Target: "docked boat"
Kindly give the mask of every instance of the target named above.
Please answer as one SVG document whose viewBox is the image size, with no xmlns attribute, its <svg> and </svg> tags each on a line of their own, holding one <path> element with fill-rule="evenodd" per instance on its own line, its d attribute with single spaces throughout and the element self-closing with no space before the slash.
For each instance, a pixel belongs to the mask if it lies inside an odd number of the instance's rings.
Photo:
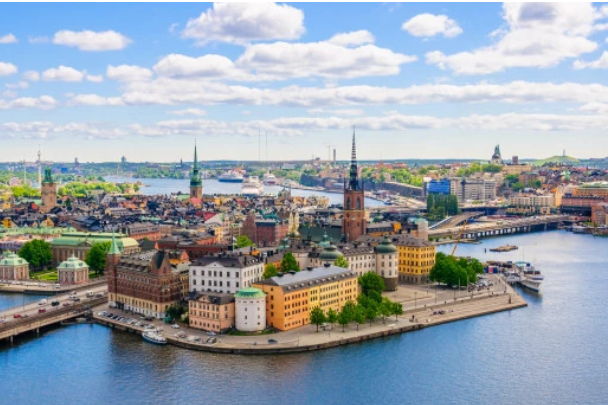
<svg viewBox="0 0 608 405">
<path fill-rule="evenodd" d="M 512 284 L 518 283 L 522 281 L 523 277 L 519 271 L 508 271 L 506 272 L 505 273 L 505 278 L 507 283 Z"/>
<path fill-rule="evenodd" d="M 263 179 L 263 183 L 266 185 L 276 185 L 277 183 L 277 179 L 275 175 L 270 172 L 268 172 L 264 174 Z"/>
<path fill-rule="evenodd" d="M 164 337 L 159 335 L 155 332 L 151 331 L 147 331 L 143 333 L 143 339 L 149 342 L 156 344 L 163 345 L 167 344 L 167 339 Z"/>
<path fill-rule="evenodd" d="M 258 177 L 256 176 L 250 176 L 243 182 L 241 190 L 241 194 L 247 196 L 260 196 L 263 192 L 263 186 Z"/>
<path fill-rule="evenodd" d="M 516 262 L 516 265 L 519 269 L 522 276 L 520 281 L 518 283 L 524 287 L 525 287 L 536 292 L 540 292 L 541 285 L 544 280 L 544 276 L 542 275 L 540 270 L 537 269 L 529 263 L 525 262 Z"/>
<path fill-rule="evenodd" d="M 241 183 L 244 181 L 244 176 L 239 173 L 235 171 L 231 170 L 224 173 L 218 177 L 218 181 L 220 182 Z"/>
</svg>

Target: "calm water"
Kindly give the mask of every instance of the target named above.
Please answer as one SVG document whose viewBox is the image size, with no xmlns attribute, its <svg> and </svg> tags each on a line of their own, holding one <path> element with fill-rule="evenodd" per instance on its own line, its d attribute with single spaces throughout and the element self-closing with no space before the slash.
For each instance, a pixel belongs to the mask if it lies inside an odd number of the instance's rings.
<svg viewBox="0 0 608 405">
<path fill-rule="evenodd" d="M 128 177 L 112 176 L 106 176 L 106 180 L 114 182 L 133 182 L 139 180 L 147 187 L 141 187 L 140 191 L 146 195 L 167 194 L 180 192 L 185 193 L 189 192 L 189 179 L 136 179 Z M 204 194 L 240 194 L 241 190 L 241 184 L 220 182 L 214 179 L 203 179 L 203 190 Z M 319 191 L 292 189 L 292 195 L 297 196 L 303 196 L 307 197 L 313 195 L 325 196 L 329 198 L 330 204 L 339 204 L 343 203 L 343 195 L 338 193 L 330 193 Z M 270 186 L 264 185 L 264 193 L 277 195 L 283 188 L 282 186 Z M 378 206 L 384 206 L 382 202 L 372 199 L 366 198 L 365 203 L 367 207 Z"/>
<path fill-rule="evenodd" d="M 413 333 L 327 351 L 295 355 L 268 357 L 220 356 L 146 344 L 139 337 L 92 325 L 67 327 L 47 332 L 41 338 L 24 341 L 14 348 L 0 348 L 0 387 L 3 404 L 105 404 L 113 402 L 123 404 L 203 404 L 252 404 L 275 403 L 304 404 L 522 404 L 608 404 L 608 349 L 608 317 L 603 304 L 608 293 L 607 239 L 556 232 L 491 239 L 480 245 L 461 245 L 457 253 L 486 259 L 495 258 L 519 260 L 523 254 L 541 268 L 546 277 L 542 296 L 524 294 L 530 307 L 431 328 Z M 483 249 L 507 243 L 520 245 L 520 250 L 506 254 L 484 254 Z"/>
</svg>

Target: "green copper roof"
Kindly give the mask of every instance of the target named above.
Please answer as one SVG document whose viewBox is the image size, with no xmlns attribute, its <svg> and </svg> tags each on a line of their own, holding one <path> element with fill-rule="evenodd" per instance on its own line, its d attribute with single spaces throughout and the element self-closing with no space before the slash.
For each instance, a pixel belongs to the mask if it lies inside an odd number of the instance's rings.
<svg viewBox="0 0 608 405">
<path fill-rule="evenodd" d="M 194 161 L 190 182 L 190 187 L 197 187 L 202 186 L 202 182 L 199 170 L 198 171 L 197 158 L 197 150 L 196 145 L 195 143 L 194 156 Z"/>
<path fill-rule="evenodd" d="M 9 253 L 1 260 L 0 261 L 0 266 L 14 266 L 27 265 L 28 263 L 26 260 L 18 256 L 17 254 L 13 253 Z"/>
<path fill-rule="evenodd" d="M 48 183 L 53 183 L 53 181 L 51 173 L 51 169 L 47 167 L 44 171 L 44 177 L 42 181 L 43 184 Z"/>
<path fill-rule="evenodd" d="M 249 299 L 258 298 L 262 298 L 266 297 L 266 295 L 262 290 L 252 287 L 248 287 L 241 289 L 235 294 L 235 298 L 244 298 Z"/>
<path fill-rule="evenodd" d="M 394 246 L 386 235 L 383 240 L 376 248 L 376 252 L 380 254 L 387 254 L 396 253 L 397 249 L 395 245 Z"/>
<path fill-rule="evenodd" d="M 318 244 L 319 246 L 324 248 L 328 247 L 331 243 L 331 241 L 325 230 L 322 239 L 322 241 Z"/>
<path fill-rule="evenodd" d="M 111 245 L 109 250 L 108 253 L 108 254 L 113 255 L 120 255 L 121 253 L 120 249 L 116 241 L 114 233 L 112 233 Z"/>
<path fill-rule="evenodd" d="M 52 247 L 61 246 L 79 246 L 86 243 L 92 244 L 98 242 L 111 242 L 112 238 L 112 233 L 98 233 L 76 232 L 63 233 L 60 237 L 54 239 L 50 242 Z M 123 250 L 126 248 L 139 246 L 138 242 L 134 239 L 121 234 L 116 242 Z"/>
<path fill-rule="evenodd" d="M 343 254 L 339 251 L 338 251 L 336 246 L 332 244 L 330 244 L 330 245 L 324 248 L 323 252 L 319 255 L 319 259 L 323 261 L 334 261 L 343 256 Z"/>
<path fill-rule="evenodd" d="M 88 268 L 88 265 L 83 261 L 74 256 L 72 256 L 58 266 L 58 269 L 77 269 Z"/>
</svg>

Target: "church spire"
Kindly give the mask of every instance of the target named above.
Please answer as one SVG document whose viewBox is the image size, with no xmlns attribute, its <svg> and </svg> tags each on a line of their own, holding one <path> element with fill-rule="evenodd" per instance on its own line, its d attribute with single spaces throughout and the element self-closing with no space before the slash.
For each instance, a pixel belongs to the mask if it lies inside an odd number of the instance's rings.
<svg viewBox="0 0 608 405">
<path fill-rule="evenodd" d="M 356 154 L 356 144 L 355 131 L 355 127 L 353 127 L 352 147 L 351 160 L 350 172 L 349 187 L 352 190 L 356 190 L 360 189 L 358 178 L 358 172 Z"/>
<path fill-rule="evenodd" d="M 197 153 L 196 138 L 195 140 L 194 157 L 194 164 L 193 169 L 196 170 L 197 168 Z"/>
<path fill-rule="evenodd" d="M 108 252 L 109 255 L 120 255 L 121 253 L 120 249 L 116 241 L 114 232 L 112 232 L 111 244 L 110 248 Z"/>
</svg>

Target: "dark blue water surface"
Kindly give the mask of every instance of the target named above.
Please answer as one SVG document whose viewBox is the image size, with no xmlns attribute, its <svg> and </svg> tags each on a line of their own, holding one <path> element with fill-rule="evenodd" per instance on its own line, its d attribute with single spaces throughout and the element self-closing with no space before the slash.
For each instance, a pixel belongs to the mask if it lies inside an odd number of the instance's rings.
<svg viewBox="0 0 608 405">
<path fill-rule="evenodd" d="M 541 296 L 522 293 L 530 305 L 525 308 L 430 328 L 417 332 L 326 351 L 294 355 L 254 357 L 199 353 L 172 347 L 160 347 L 142 342 L 140 337 L 110 330 L 98 325 L 81 325 L 51 330 L 38 339 L 23 340 L 15 347 L 0 347 L 0 404 L 7 404 L 154 404 L 405 404 L 608 404 L 608 315 L 603 304 L 608 294 L 608 240 L 556 231 L 547 233 L 490 239 L 479 245 L 460 245 L 457 254 L 474 256 L 483 259 L 528 260 L 540 267 L 546 278 Z M 484 253 L 484 249 L 507 243 L 520 245 L 520 250 L 510 253 Z M 440 250 L 451 251 L 451 245 Z"/>
</svg>

